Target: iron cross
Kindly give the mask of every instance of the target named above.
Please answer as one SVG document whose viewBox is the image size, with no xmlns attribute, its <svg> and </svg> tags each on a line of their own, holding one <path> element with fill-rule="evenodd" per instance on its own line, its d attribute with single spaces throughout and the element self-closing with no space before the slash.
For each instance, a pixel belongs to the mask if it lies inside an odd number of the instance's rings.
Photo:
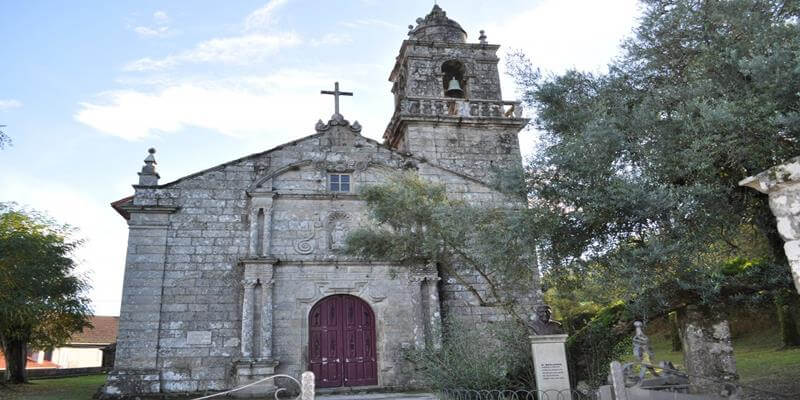
<svg viewBox="0 0 800 400">
<path fill-rule="evenodd" d="M 322 89 L 321 94 L 326 94 L 333 95 L 335 99 L 335 115 L 339 115 L 339 96 L 353 96 L 353 92 L 343 92 L 339 91 L 339 83 L 335 81 L 335 87 L 334 91 L 327 91 L 323 90 Z"/>
</svg>

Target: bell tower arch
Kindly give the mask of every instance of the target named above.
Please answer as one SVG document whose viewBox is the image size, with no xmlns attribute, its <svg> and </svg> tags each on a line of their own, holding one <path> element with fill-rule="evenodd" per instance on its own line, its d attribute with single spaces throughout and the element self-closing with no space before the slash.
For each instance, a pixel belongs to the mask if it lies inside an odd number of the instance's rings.
<svg viewBox="0 0 800 400">
<path fill-rule="evenodd" d="M 478 43 L 468 43 L 466 31 L 436 4 L 427 16 L 417 19 L 417 24 L 409 26 L 408 39 L 403 42 L 395 65 L 390 75 L 395 102 L 394 114 L 384 134 L 385 143 L 396 150 L 422 157 L 431 162 L 483 181 L 494 168 L 517 168 L 521 163 L 518 134 L 529 120 L 522 117 L 520 101 L 502 101 L 497 54 L 500 45 L 488 44 L 482 31 Z"/>
</svg>

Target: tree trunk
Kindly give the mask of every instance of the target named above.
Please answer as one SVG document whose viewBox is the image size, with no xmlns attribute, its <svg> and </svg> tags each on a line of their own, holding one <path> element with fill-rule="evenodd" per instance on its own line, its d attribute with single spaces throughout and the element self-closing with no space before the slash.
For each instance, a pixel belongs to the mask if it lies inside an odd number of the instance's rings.
<svg viewBox="0 0 800 400">
<path fill-rule="evenodd" d="M 8 382 L 15 384 L 26 382 L 27 375 L 26 373 L 27 345 L 24 341 L 16 340 L 5 340 L 3 343 L 3 350 L 6 360 L 6 371 L 5 375 Z"/>
<path fill-rule="evenodd" d="M 680 326 L 678 322 L 678 317 L 677 312 L 673 311 L 668 314 L 668 318 L 671 340 L 671 348 L 673 352 L 677 352 L 682 351 L 682 344 L 680 336 Z"/>
<path fill-rule="evenodd" d="M 789 290 L 780 290 L 775 296 L 774 302 L 775 302 L 780 332 L 781 332 L 782 346 L 784 348 L 800 346 L 800 333 L 798 330 L 797 322 L 793 310 L 797 304 L 797 295 Z"/>
</svg>

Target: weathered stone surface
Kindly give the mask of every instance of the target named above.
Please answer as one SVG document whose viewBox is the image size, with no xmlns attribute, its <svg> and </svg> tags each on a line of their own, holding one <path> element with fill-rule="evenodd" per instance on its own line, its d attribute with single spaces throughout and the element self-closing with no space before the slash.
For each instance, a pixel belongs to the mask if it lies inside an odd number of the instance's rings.
<svg viewBox="0 0 800 400">
<path fill-rule="evenodd" d="M 790 266 L 796 289 L 800 292 L 800 157 L 796 157 L 782 164 L 751 177 L 741 180 L 738 185 L 753 188 L 763 193 L 768 194 L 770 207 L 776 218 L 778 232 L 786 242 L 784 247 Z"/>
<path fill-rule="evenodd" d="M 495 45 L 409 40 L 402 47 L 397 67 L 415 81 L 397 79 L 394 92 L 403 95 L 441 97 L 441 62 L 458 59 L 466 66 L 466 95 L 458 116 L 438 116 L 398 112 L 393 120 L 395 140 L 383 145 L 360 135 L 361 127 L 339 115 L 316 126 L 316 133 L 261 153 L 250 155 L 165 184 L 136 185 L 134 198 L 117 207 L 128 212 L 130 229 L 117 358 L 106 392 L 126 393 L 204 391 L 228 389 L 274 372 L 298 376 L 308 367 L 309 310 L 328 295 L 347 294 L 362 298 L 374 311 L 379 387 L 404 387 L 411 384 L 404 350 L 439 345 L 443 313 L 482 325 L 508 318 L 501 310 L 479 306 L 472 293 L 432 267 L 407 268 L 391 261 L 370 263 L 341 254 L 346 234 L 366 220 L 366 208 L 357 191 L 412 169 L 428 180 L 444 184 L 450 196 L 483 206 L 521 206 L 488 186 L 491 169 L 521 166 L 517 132 L 528 122 L 517 113 L 502 109 L 514 102 L 501 102 Z M 348 175 L 350 192 L 330 191 L 330 174 Z M 425 35 L 435 35 L 437 16 L 428 22 Z M 478 276 L 466 277 L 481 291 L 487 286 Z M 143 369 L 158 371 L 155 375 L 134 372 Z"/>
<path fill-rule="evenodd" d="M 536 381 L 536 390 L 548 393 L 552 392 L 554 397 L 557 396 L 565 400 L 571 399 L 571 387 L 567 361 L 565 343 L 567 338 L 567 334 L 555 334 L 551 335 L 538 335 L 530 336 Z"/>
<path fill-rule="evenodd" d="M 684 360 L 692 390 L 696 393 L 718 394 L 731 393 L 739 379 L 736 369 L 732 340 L 728 321 L 708 310 L 702 310 L 694 306 L 689 306 L 679 312 L 679 319 L 681 326 L 681 339 L 683 344 Z"/>
</svg>

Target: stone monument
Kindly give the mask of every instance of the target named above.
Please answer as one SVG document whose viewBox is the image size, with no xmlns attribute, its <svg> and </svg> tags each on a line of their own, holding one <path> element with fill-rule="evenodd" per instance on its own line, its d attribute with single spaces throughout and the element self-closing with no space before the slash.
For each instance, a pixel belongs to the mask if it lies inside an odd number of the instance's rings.
<svg viewBox="0 0 800 400">
<path fill-rule="evenodd" d="M 565 343 L 568 336 L 564 331 L 560 323 L 551 320 L 551 308 L 543 303 L 535 307 L 535 312 L 531 327 L 535 334 L 530 336 L 537 388 L 537 390 L 550 394 L 550 397 L 568 400 L 572 400 L 571 387 L 566 354 Z"/>
<path fill-rule="evenodd" d="M 769 196 L 769 205 L 776 218 L 778 232 L 785 242 L 784 247 L 785 253 L 789 262 L 796 289 L 800 294 L 800 157 L 795 157 L 782 164 L 773 167 L 754 176 L 748 177 L 739 182 L 740 186 L 750 187 Z"/>
</svg>

